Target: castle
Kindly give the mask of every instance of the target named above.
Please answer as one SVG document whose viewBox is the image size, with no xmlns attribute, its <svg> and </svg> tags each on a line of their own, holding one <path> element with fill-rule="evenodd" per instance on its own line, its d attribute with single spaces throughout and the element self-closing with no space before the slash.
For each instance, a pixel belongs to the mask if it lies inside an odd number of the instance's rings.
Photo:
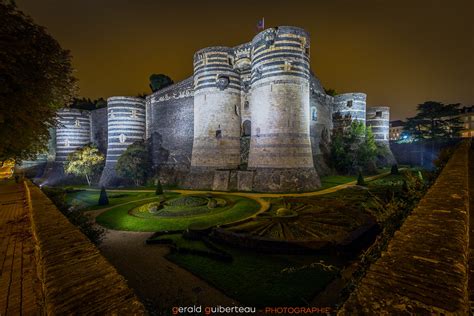
<svg viewBox="0 0 474 316">
<path fill-rule="evenodd" d="M 158 168 L 161 181 L 194 189 L 230 190 L 272 192 L 308 191 L 320 186 L 319 176 L 328 171 L 319 147 L 321 139 L 330 137 L 335 115 L 349 116 L 353 120 L 359 120 L 372 127 L 377 142 L 389 146 L 389 107 L 366 108 L 366 95 L 362 93 L 345 93 L 333 97 L 326 94 L 318 79 L 310 69 L 310 37 L 306 31 L 298 27 L 281 26 L 264 30 L 255 36 L 252 41 L 235 47 L 208 47 L 194 53 L 194 75 L 184 80 L 157 91 L 144 99 L 124 96 L 107 98 L 107 107 L 89 112 L 66 108 L 58 112 L 60 125 L 55 132 L 55 163 L 61 166 L 69 153 L 90 142 L 95 143 L 106 156 L 106 164 L 100 181 L 101 185 L 110 186 L 120 182 L 115 173 L 115 164 L 128 145 L 138 140 L 147 139 L 151 142 L 153 165 Z"/>
</svg>

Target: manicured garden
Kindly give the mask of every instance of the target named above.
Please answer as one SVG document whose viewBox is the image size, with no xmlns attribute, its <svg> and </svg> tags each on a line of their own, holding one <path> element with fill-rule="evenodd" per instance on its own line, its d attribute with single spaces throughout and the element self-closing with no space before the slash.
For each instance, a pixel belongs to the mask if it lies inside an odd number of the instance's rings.
<svg viewBox="0 0 474 316">
<path fill-rule="evenodd" d="M 171 244 L 172 251 L 167 258 L 208 282 L 226 294 L 244 304 L 258 306 L 285 306 L 306 305 L 335 278 L 347 263 L 348 257 L 355 255 L 350 251 L 341 255 L 338 251 L 320 252 L 309 251 L 304 255 L 267 253 L 246 249 L 244 245 L 236 247 L 221 242 L 213 236 L 204 234 L 201 238 L 194 235 L 190 238 L 186 233 L 169 233 L 151 238 Z M 389 199 L 387 192 L 401 192 L 408 178 L 418 179 L 417 174 L 401 172 L 368 182 L 366 186 L 355 186 L 328 194 L 306 197 L 271 198 L 272 207 L 262 216 L 258 216 L 255 220 L 258 224 L 262 219 L 276 218 L 282 234 L 276 233 L 267 228 L 246 230 L 249 222 L 224 226 L 231 231 L 246 232 L 251 235 L 256 233 L 260 237 L 279 239 L 298 239 L 301 235 L 291 235 L 282 223 L 299 222 L 293 213 L 301 213 L 300 222 L 307 221 L 302 219 L 309 212 L 318 218 L 314 223 L 327 230 L 327 234 L 315 235 L 323 239 L 330 233 L 338 234 L 340 229 L 357 229 L 358 221 L 369 216 L 376 220 L 372 208 L 374 203 Z M 291 211 L 284 214 L 281 210 L 285 205 Z M 220 258 L 219 253 L 225 254 L 232 259 Z M 306 228 L 309 232 L 304 237 L 317 232 Z"/>
<path fill-rule="evenodd" d="M 176 212 L 175 216 L 166 216 L 158 214 L 154 215 L 147 210 L 141 212 L 139 207 L 147 203 L 141 202 L 136 202 L 115 207 L 108 210 L 101 214 L 96 218 L 96 222 L 104 227 L 117 230 L 140 231 L 148 231 L 152 232 L 168 230 L 184 230 L 191 224 L 197 225 L 212 226 L 220 225 L 248 217 L 254 214 L 259 210 L 260 206 L 256 201 L 239 196 L 227 195 L 219 195 L 220 198 L 224 199 L 229 202 L 224 206 L 217 206 L 212 209 L 203 204 L 198 212 L 196 207 L 178 206 L 164 208 L 170 212 Z M 167 199 L 172 200 L 178 198 L 177 194 L 167 194 Z M 187 213 L 190 208 L 195 210 L 195 213 Z M 158 197 L 156 201 L 161 200 Z"/>
</svg>

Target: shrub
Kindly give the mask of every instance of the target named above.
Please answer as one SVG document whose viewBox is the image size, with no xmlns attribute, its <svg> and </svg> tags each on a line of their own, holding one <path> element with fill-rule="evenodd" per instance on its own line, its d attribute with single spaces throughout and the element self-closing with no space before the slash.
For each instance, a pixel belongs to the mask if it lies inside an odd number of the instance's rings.
<svg viewBox="0 0 474 316">
<path fill-rule="evenodd" d="M 211 198 L 211 200 L 210 198 L 207 204 L 207 206 L 209 209 L 213 209 L 217 207 L 217 201 L 215 199 Z"/>
<path fill-rule="evenodd" d="M 438 154 L 438 156 L 433 162 L 433 163 L 438 170 L 439 171 L 446 165 L 450 157 L 451 157 L 455 150 L 455 147 L 449 146 L 450 147 L 446 147 L 442 148 Z"/>
<path fill-rule="evenodd" d="M 102 186 L 99 199 L 98 201 L 98 205 L 107 205 L 109 204 L 109 200 L 107 196 L 107 193 L 104 186 Z"/>
<path fill-rule="evenodd" d="M 157 194 L 155 195 L 161 195 L 163 194 L 163 190 L 160 180 L 158 180 L 158 181 L 155 193 Z"/>
<path fill-rule="evenodd" d="M 367 185 L 366 184 L 361 172 L 359 172 L 357 180 L 357 185 L 363 186 Z"/>
</svg>

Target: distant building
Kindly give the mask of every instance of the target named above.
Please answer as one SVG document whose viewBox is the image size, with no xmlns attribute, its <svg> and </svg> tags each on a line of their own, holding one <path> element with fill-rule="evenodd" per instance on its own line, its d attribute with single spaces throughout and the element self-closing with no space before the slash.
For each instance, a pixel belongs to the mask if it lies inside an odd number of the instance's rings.
<svg viewBox="0 0 474 316">
<path fill-rule="evenodd" d="M 464 107 L 460 109 L 460 116 L 459 116 L 461 120 L 463 125 L 463 129 L 461 131 L 461 137 L 465 138 L 470 137 L 474 137 L 474 106 L 470 106 L 468 107 Z"/>
<path fill-rule="evenodd" d="M 396 121 L 391 121 L 389 124 L 389 137 L 390 141 L 396 141 L 400 139 L 403 131 L 404 126 L 404 122 L 400 120 L 394 120 Z"/>
</svg>

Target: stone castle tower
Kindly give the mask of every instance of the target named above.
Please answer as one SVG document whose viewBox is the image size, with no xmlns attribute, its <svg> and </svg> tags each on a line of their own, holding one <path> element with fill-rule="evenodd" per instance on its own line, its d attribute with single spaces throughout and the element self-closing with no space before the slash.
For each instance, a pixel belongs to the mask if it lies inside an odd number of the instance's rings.
<svg viewBox="0 0 474 316">
<path fill-rule="evenodd" d="M 389 107 L 375 107 L 366 109 L 366 95 L 362 93 L 345 93 L 333 97 L 326 94 L 319 80 L 310 69 L 310 36 L 304 29 L 291 26 L 280 26 L 262 31 L 250 42 L 234 47 L 215 46 L 202 49 L 195 53 L 193 62 L 194 72 L 192 77 L 155 92 L 145 99 L 130 97 L 110 97 L 106 108 L 94 111 L 62 110 L 57 115 L 68 124 L 56 132 L 56 164 L 62 164 L 67 154 L 90 141 L 97 144 L 107 158 L 100 184 L 108 186 L 120 184 L 121 179 L 116 176 L 115 167 L 118 159 L 131 143 L 146 138 L 151 148 L 154 166 L 162 182 L 193 189 L 202 189 L 277 192 L 311 191 L 320 185 L 319 175 L 328 172 L 320 147 L 321 143 L 329 141 L 332 129 L 336 126 L 337 117 L 348 117 L 372 127 L 377 143 L 388 145 Z"/>
</svg>

